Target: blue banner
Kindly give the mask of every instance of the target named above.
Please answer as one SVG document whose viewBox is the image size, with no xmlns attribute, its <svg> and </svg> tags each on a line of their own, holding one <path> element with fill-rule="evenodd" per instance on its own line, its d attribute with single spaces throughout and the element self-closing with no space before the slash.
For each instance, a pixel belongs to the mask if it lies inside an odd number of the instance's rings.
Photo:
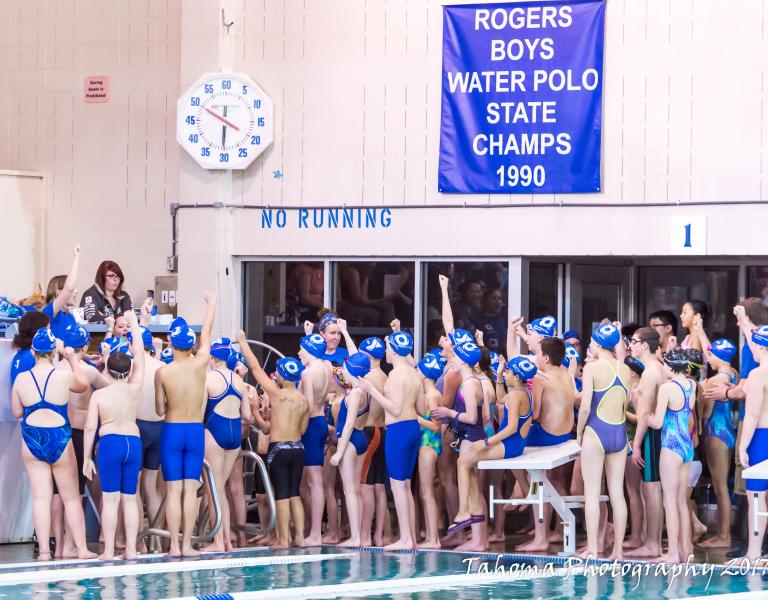
<svg viewBox="0 0 768 600">
<path fill-rule="evenodd" d="M 445 193 L 567 193 L 600 191 L 601 104 L 605 0 L 554 0 L 488 4 L 444 6 L 441 128 L 438 191 Z"/>
</svg>

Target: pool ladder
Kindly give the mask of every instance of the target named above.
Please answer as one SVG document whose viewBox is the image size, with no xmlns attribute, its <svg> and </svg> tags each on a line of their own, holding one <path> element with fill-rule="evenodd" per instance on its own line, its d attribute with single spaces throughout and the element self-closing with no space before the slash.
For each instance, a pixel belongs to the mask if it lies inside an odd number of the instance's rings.
<svg viewBox="0 0 768 600">
<path fill-rule="evenodd" d="M 214 524 L 207 532 L 203 532 L 205 525 L 208 521 L 209 509 L 202 511 L 197 520 L 197 534 L 192 536 L 192 544 L 201 544 L 211 541 L 218 532 L 222 524 L 221 501 L 218 494 L 215 477 L 213 471 L 208 462 L 204 460 L 203 469 L 205 474 L 204 485 L 208 485 L 214 516 Z M 265 535 L 273 531 L 276 521 L 276 509 L 273 489 L 270 483 L 266 466 L 261 458 L 254 451 L 244 450 L 239 453 L 239 458 L 254 460 L 264 481 L 269 512 L 269 516 L 266 526 L 256 525 L 242 527 L 233 524 L 232 528 L 238 530 L 245 530 L 248 535 Z M 166 494 L 163 499 L 151 526 L 139 532 L 137 538 L 138 542 L 145 538 L 150 538 L 148 548 L 149 552 L 155 552 L 157 547 L 155 542 L 161 538 L 170 539 L 170 531 L 160 528 L 165 519 Z"/>
</svg>

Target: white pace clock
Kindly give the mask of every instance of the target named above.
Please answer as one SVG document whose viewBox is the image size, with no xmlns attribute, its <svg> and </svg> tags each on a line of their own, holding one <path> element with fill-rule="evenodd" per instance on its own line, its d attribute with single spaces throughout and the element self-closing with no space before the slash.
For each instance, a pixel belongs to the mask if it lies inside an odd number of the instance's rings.
<svg viewBox="0 0 768 600">
<path fill-rule="evenodd" d="M 246 73 L 206 73 L 192 85 L 177 101 L 177 141 L 204 169 L 245 169 L 273 142 L 273 101 Z"/>
</svg>

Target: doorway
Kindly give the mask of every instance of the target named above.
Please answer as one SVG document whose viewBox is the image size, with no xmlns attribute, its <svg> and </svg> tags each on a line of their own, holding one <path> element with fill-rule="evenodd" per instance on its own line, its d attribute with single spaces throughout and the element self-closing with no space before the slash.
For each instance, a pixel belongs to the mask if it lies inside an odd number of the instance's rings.
<svg viewBox="0 0 768 600">
<path fill-rule="evenodd" d="M 631 266 L 571 264 L 567 266 L 566 288 L 566 313 L 569 326 L 578 330 L 586 344 L 592 332 L 603 318 L 624 322 L 633 316 L 631 280 Z"/>
</svg>

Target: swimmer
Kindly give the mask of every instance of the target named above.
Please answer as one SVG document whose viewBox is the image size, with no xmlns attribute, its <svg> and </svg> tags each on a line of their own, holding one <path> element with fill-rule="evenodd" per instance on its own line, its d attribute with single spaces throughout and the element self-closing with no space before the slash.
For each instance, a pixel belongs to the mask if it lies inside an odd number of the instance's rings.
<svg viewBox="0 0 768 600">
<path fill-rule="evenodd" d="M 77 325 L 77 321 L 70 311 L 75 307 L 77 292 L 75 285 L 78 273 L 80 256 L 80 247 L 78 244 L 73 251 L 74 256 L 71 268 L 67 276 L 55 276 L 49 281 L 46 296 L 46 305 L 43 311 L 50 319 L 50 330 L 56 338 L 61 339 L 67 327 Z"/>
<path fill-rule="evenodd" d="M 310 532 L 305 541 L 307 546 L 318 546 L 322 544 L 322 534 L 321 530 L 323 513 L 325 508 L 325 493 L 322 474 L 325 446 L 328 435 L 329 427 L 325 414 L 325 402 L 328 394 L 331 375 L 331 364 L 323 358 L 326 352 L 327 344 L 322 335 L 314 333 L 300 339 L 298 356 L 304 368 L 299 389 L 309 403 L 309 417 L 307 429 L 302 436 L 305 456 L 304 475 L 309 487 L 310 523 Z"/>
<path fill-rule="evenodd" d="M 624 496 L 624 480 L 627 444 L 626 415 L 630 369 L 620 360 L 614 359 L 612 352 L 621 341 L 621 333 L 615 325 L 608 323 L 599 326 L 593 333 L 590 349 L 596 359 L 584 367 L 582 402 L 580 406 L 577 430 L 577 440 L 582 449 L 581 464 L 584 485 L 587 550 L 584 557 L 598 558 L 598 537 L 600 510 L 600 496 L 604 469 L 613 514 L 614 536 L 614 548 L 609 560 L 623 560 L 623 544 L 627 518 L 627 508 Z"/>
<path fill-rule="evenodd" d="M 455 438 L 450 447 L 458 450 L 459 454 L 466 453 L 472 442 L 486 439 L 483 413 L 488 414 L 482 385 L 474 370 L 482 357 L 482 351 L 476 344 L 472 335 L 465 330 L 454 328 L 453 314 L 448 293 L 448 279 L 440 274 L 439 278 L 442 295 L 442 317 L 444 326 L 452 346 L 452 356 L 450 360 L 454 369 L 459 373 L 460 381 L 452 408 L 438 407 L 429 415 L 434 419 L 448 419 Z M 483 550 L 488 548 L 487 524 L 484 511 L 464 527 L 458 527 L 455 514 L 447 531 L 447 535 L 459 532 L 471 525 L 473 537 L 471 541 L 457 546 L 463 550 Z M 481 494 L 476 469 L 471 469 L 471 491 L 474 505 L 474 494 Z M 486 368 L 491 363 L 488 357 Z"/>
<path fill-rule="evenodd" d="M 417 418 L 416 405 L 421 389 L 420 377 L 408 360 L 413 349 L 413 339 L 409 333 L 400 331 L 391 333 L 386 339 L 386 360 L 393 366 L 383 392 L 378 391 L 372 381 L 365 379 L 358 379 L 358 385 L 384 408 L 387 431 L 385 446 L 385 457 L 398 520 L 400 540 L 384 547 L 385 550 L 404 550 L 416 548 L 415 514 L 415 506 L 411 488 L 411 480 L 416 466 L 421 438 L 421 432 Z"/>
<path fill-rule="evenodd" d="M 424 509 L 425 541 L 419 545 L 419 549 L 439 549 L 441 546 L 438 533 L 438 507 L 435 495 L 434 477 L 438 458 L 442 452 L 442 429 L 440 423 L 431 419 L 430 415 L 432 411 L 439 407 L 442 396 L 435 386 L 435 382 L 440 378 L 447 362 L 441 354 L 432 352 L 426 354 L 416 366 L 422 376 L 422 393 L 417 402 L 418 419 L 421 430 L 421 440 L 418 460 L 420 491 Z"/>
<path fill-rule="evenodd" d="M 226 362 L 231 352 L 231 341 L 227 338 L 220 338 L 211 343 L 211 367 L 206 376 L 206 387 L 207 401 L 204 418 L 205 428 L 205 459 L 213 471 L 219 498 L 221 502 L 221 526 L 210 544 L 201 550 L 209 552 L 232 551 L 230 536 L 230 514 L 225 487 L 241 449 L 242 435 L 241 418 L 249 423 L 252 419 L 250 404 L 245 398 L 246 386 L 243 380 L 227 367 Z"/>
<path fill-rule="evenodd" d="M 356 387 L 356 383 L 370 372 L 370 360 L 367 354 L 359 352 L 349 355 L 345 361 L 342 369 L 337 371 L 333 382 L 335 386 L 344 391 L 345 395 L 341 401 L 336 425 L 337 449 L 329 461 L 333 467 L 339 466 L 350 526 L 350 539 L 337 544 L 342 547 L 359 547 L 362 515 L 362 501 L 360 493 L 360 477 L 368 441 L 363 430 L 363 426 L 370 408 L 370 398 L 361 387 Z"/>
<path fill-rule="evenodd" d="M 731 462 L 731 453 L 735 447 L 736 431 L 732 418 L 731 400 L 724 398 L 712 400 L 705 398 L 702 409 L 702 416 L 704 420 L 706 462 L 710 472 L 712 486 L 715 492 L 717 504 L 718 523 L 716 535 L 699 543 L 702 548 L 729 548 L 731 544 L 731 502 L 728 484 L 728 478 Z M 699 339 L 700 343 L 707 353 L 710 369 L 715 371 L 714 375 L 706 380 L 704 384 L 705 389 L 713 384 L 724 382 L 736 385 L 739 376 L 730 364 L 737 352 L 736 346 L 727 339 L 719 339 L 710 344 L 702 325 L 701 319 L 695 319 L 693 332 Z"/>
<path fill-rule="evenodd" d="M 164 421 L 163 417 L 157 414 L 155 404 L 155 376 L 158 370 L 163 367 L 163 362 L 153 357 L 151 353 L 154 346 L 153 336 L 146 327 L 140 327 L 141 338 L 144 358 L 144 374 L 141 399 L 139 403 L 136 420 L 142 445 L 142 466 L 138 496 L 140 512 L 140 522 L 143 522 L 143 506 L 141 499 L 142 494 L 146 500 L 148 522 L 152 524 L 162 501 L 157 489 L 158 475 L 161 459 L 161 444 Z M 134 337 L 130 333 L 131 341 Z"/>
<path fill-rule="evenodd" d="M 15 418 L 22 418 L 22 458 L 29 477 L 33 495 L 32 512 L 36 535 L 39 542 L 39 561 L 51 560 L 49 548 L 52 489 L 52 480 L 56 482 L 63 501 L 66 521 L 77 548 L 78 558 L 84 559 L 96 557 L 87 549 L 81 497 L 78 492 L 75 456 L 71 441 L 71 429 L 67 408 L 70 393 L 84 393 L 88 388 L 87 378 L 81 374 L 79 356 L 71 350 L 65 350 L 64 355 L 71 367 L 71 372 L 54 368 L 52 360 L 58 344 L 49 328 L 40 328 L 34 336 L 31 347 L 36 363 L 32 370 L 19 374 L 12 389 L 12 412 Z"/>
<path fill-rule="evenodd" d="M 272 548 L 287 548 L 292 544 L 299 547 L 305 546 L 304 535 L 304 511 L 300 496 L 300 487 L 305 454 L 301 438 L 307 428 L 310 410 L 309 403 L 298 389 L 304 367 L 298 359 L 287 357 L 278 360 L 274 381 L 264 372 L 248 344 L 243 331 L 238 331 L 236 338 L 252 374 L 269 399 L 271 413 L 270 428 L 270 438 L 267 461 L 270 477 L 273 483 L 277 510 L 277 541 Z M 291 536 L 290 525 L 292 521 L 295 535 Z"/>
<path fill-rule="evenodd" d="M 663 368 L 657 357 L 661 337 L 655 327 L 644 327 L 636 330 L 629 340 L 631 356 L 640 362 L 644 366 L 636 396 L 636 411 L 637 425 L 632 447 L 632 460 L 638 468 L 642 469 L 642 495 L 645 508 L 645 519 L 644 542 L 640 547 L 627 551 L 625 556 L 636 558 L 653 558 L 661 555 L 662 503 L 659 464 L 661 449 L 661 432 L 657 429 L 648 429 L 646 416 L 655 411 L 659 388 L 666 379 Z"/>
<path fill-rule="evenodd" d="M 205 434 L 203 421 L 206 398 L 206 373 L 210 356 L 210 343 L 216 300 L 214 294 L 206 293 L 205 300 L 207 307 L 197 352 L 193 355 L 192 350 L 196 340 L 195 334 L 183 319 L 177 318 L 171 324 L 169 332 L 170 343 L 173 349 L 173 361 L 157 370 L 155 376 L 155 396 L 156 414 L 165 417 L 161 442 L 161 465 L 163 478 L 166 484 L 166 519 L 170 536 L 169 556 L 199 556 L 200 552 L 194 549 L 191 542 L 198 511 L 197 491 L 200 485 L 204 458 Z M 183 539 L 179 546 L 179 536 L 183 520 Z"/>
<path fill-rule="evenodd" d="M 364 431 L 369 444 L 363 463 L 361 474 L 362 515 L 361 540 L 363 546 L 371 546 L 372 541 L 379 547 L 383 545 L 385 525 L 388 518 L 386 487 L 388 477 L 385 459 L 385 420 L 384 411 L 380 403 L 372 402 L 364 426 Z M 371 370 L 365 377 L 373 382 L 379 391 L 383 391 L 388 377 L 381 368 L 380 364 L 385 355 L 385 341 L 376 337 L 368 337 L 360 343 L 359 350 L 368 355 L 371 365 Z M 399 331 L 399 320 L 394 320 L 391 325 Z M 374 524 L 375 515 L 375 531 L 371 539 L 371 530 Z"/>
<path fill-rule="evenodd" d="M 673 312 L 666 310 L 660 310 L 650 314 L 648 327 L 652 328 L 659 334 L 659 344 L 660 352 L 670 349 L 676 345 L 676 341 L 678 321 Z"/>
<path fill-rule="evenodd" d="M 694 406 L 696 393 L 696 384 L 686 376 L 690 365 L 689 356 L 685 349 L 678 347 L 663 354 L 664 365 L 671 379 L 660 386 L 655 412 L 644 416 L 647 426 L 661 431 L 661 449 L 659 466 L 668 541 L 668 550 L 666 554 L 659 557 L 658 562 L 675 563 L 684 562 L 688 557 L 687 549 L 691 539 L 691 525 L 687 501 L 689 472 L 694 454 L 694 445 L 690 434 L 689 423 Z"/>
<path fill-rule="evenodd" d="M 133 358 L 123 352 L 110 353 L 104 370 L 111 384 L 94 392 L 88 410 L 84 439 L 85 459 L 82 469 L 84 476 L 91 480 L 96 469 L 92 458 L 97 428 L 99 437 L 97 460 L 102 492 L 102 505 L 101 524 L 104 535 L 104 552 L 98 557 L 102 560 L 112 560 L 115 556 L 115 537 L 118 521 L 118 509 L 121 504 L 125 532 L 125 560 L 137 559 L 136 543 L 139 526 L 139 513 L 136 497 L 139 474 L 142 462 L 142 446 L 136 419 L 137 412 L 143 396 L 144 360 L 143 342 L 137 319 L 133 311 L 126 314 L 133 337 L 132 352 Z"/>
<path fill-rule="evenodd" d="M 538 347 L 536 360 L 539 371 L 538 376 L 534 378 L 532 387 L 534 420 L 528 435 L 527 446 L 550 446 L 560 444 L 572 438 L 576 392 L 574 380 L 562 364 L 565 354 L 565 345 L 561 339 L 554 337 L 557 323 L 548 316 L 530 324 L 535 336 L 544 336 L 535 343 Z M 545 505 L 544 522 L 535 521 L 534 538 L 531 542 L 520 545 L 515 549 L 522 551 L 546 551 L 550 542 L 561 540 L 559 531 L 547 532 L 552 510 L 550 505 Z M 565 466 L 552 470 L 552 483 L 563 495 L 567 494 L 567 480 L 568 468 Z M 515 476 L 525 483 L 526 492 L 528 485 L 528 472 L 516 471 Z"/>
<path fill-rule="evenodd" d="M 531 394 L 525 385 L 536 375 L 537 367 L 528 357 L 516 356 L 511 358 L 508 367 L 501 362 L 497 379 L 500 385 L 503 377 L 509 391 L 499 400 L 503 406 L 504 415 L 498 432 L 486 439 L 473 442 L 459 458 L 459 489 L 461 501 L 459 512 L 456 517 L 455 525 L 460 527 L 484 517 L 484 503 L 482 495 L 473 494 L 473 485 L 471 481 L 471 473 L 479 461 L 513 458 L 521 455 L 528 442 L 533 416 L 533 403 Z"/>
<path fill-rule="evenodd" d="M 750 347 L 759 366 L 750 372 L 744 386 L 746 393 L 746 408 L 739 445 L 740 462 L 743 468 L 756 465 L 768 458 L 768 326 L 762 325 L 753 330 Z M 753 562 L 761 559 L 761 549 L 766 528 L 766 516 L 761 516 L 755 521 L 755 510 L 764 514 L 766 510 L 766 490 L 768 490 L 768 480 L 748 479 L 746 483 L 746 489 L 757 497 L 757 503 L 749 501 L 749 524 L 757 523 L 757 534 L 749 536 L 746 558 Z"/>
<path fill-rule="evenodd" d="M 121 314 L 115 317 L 113 316 L 108 316 L 104 319 L 107 329 L 105 336 L 105 338 L 114 337 L 120 338 L 122 337 L 126 337 L 130 329 L 128 320 L 126 314 Z"/>
<path fill-rule="evenodd" d="M 680 317 L 680 323 L 682 327 L 688 330 L 688 333 L 680 345 L 683 349 L 691 348 L 695 348 L 703 352 L 704 348 L 701 345 L 700 336 L 696 334 L 695 329 L 696 318 L 702 328 L 707 318 L 709 310 L 707 304 L 700 300 L 690 300 L 683 305 Z"/>
<path fill-rule="evenodd" d="M 83 361 L 84 354 L 90 341 L 90 335 L 81 325 L 67 327 L 62 340 L 65 347 L 72 348 L 80 360 L 81 375 L 85 377 L 89 385 L 88 389 L 82 393 L 70 393 L 70 399 L 68 407 L 68 413 L 72 430 L 72 443 L 75 454 L 78 472 L 79 492 L 81 497 L 85 494 L 86 477 L 83 472 L 84 458 L 84 433 L 89 405 L 93 391 L 107 386 L 110 382 L 108 378 L 97 369 Z M 77 554 L 70 530 L 64 528 L 63 506 L 57 487 L 54 481 L 54 505 L 52 509 L 52 518 L 54 522 L 54 533 L 64 531 L 63 540 L 57 535 L 56 553 L 55 558 L 75 558 Z M 69 370 L 69 363 L 65 361 L 59 361 L 57 368 Z"/>
</svg>

